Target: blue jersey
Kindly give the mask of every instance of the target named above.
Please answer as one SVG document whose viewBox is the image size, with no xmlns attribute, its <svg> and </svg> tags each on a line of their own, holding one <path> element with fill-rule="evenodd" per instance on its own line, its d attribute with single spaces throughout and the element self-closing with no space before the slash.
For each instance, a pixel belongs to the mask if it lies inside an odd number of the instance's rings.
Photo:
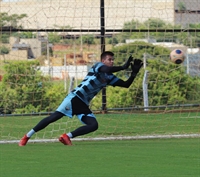
<svg viewBox="0 0 200 177">
<path fill-rule="evenodd" d="M 99 72 L 99 68 L 104 65 L 102 62 L 98 62 L 90 69 L 87 75 L 81 83 L 81 84 L 76 87 L 72 92 L 72 93 L 78 97 L 84 102 L 88 105 L 89 105 L 89 103 L 93 98 L 102 88 L 107 86 L 108 85 L 112 85 L 117 81 L 120 79 L 111 73 L 109 73 Z"/>
</svg>

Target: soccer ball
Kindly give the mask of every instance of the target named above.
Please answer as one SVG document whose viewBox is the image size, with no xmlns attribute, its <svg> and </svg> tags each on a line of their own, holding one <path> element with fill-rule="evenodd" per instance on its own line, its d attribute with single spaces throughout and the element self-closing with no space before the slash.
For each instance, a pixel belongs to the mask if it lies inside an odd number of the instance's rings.
<svg viewBox="0 0 200 177">
<path fill-rule="evenodd" d="M 175 50 L 171 51 L 170 55 L 170 59 L 173 63 L 178 64 L 180 64 L 184 62 L 185 56 L 184 52 L 182 50 L 178 49 L 173 49 Z"/>
</svg>

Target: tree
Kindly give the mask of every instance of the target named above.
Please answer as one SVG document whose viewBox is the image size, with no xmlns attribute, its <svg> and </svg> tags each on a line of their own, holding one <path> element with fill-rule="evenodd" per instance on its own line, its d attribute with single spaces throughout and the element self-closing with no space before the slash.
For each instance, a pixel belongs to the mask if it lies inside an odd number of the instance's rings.
<svg viewBox="0 0 200 177">
<path fill-rule="evenodd" d="M 22 14 L 20 15 L 16 14 L 8 15 L 7 13 L 3 12 L 4 13 L 0 13 L 0 26 L 1 28 L 6 27 L 18 28 L 22 28 L 23 27 L 19 24 L 20 20 L 21 20 L 26 17 L 28 16 L 26 14 Z M 11 34 L 1 33 L 0 36 L 0 42 L 4 43 L 8 43 L 10 35 Z"/>
<path fill-rule="evenodd" d="M 0 55 L 8 54 L 10 50 L 8 50 L 10 49 L 3 45 L 1 46 L 0 47 Z"/>
<path fill-rule="evenodd" d="M 21 110 L 21 112 L 25 112 L 27 107 L 28 108 L 32 107 L 32 111 L 38 110 L 43 110 L 48 104 L 48 102 L 43 102 L 43 104 L 41 104 L 41 100 L 43 100 L 43 98 L 46 92 L 46 87 L 48 87 L 51 85 L 49 82 L 45 82 L 49 79 L 48 78 L 41 75 L 39 71 L 39 62 L 37 61 L 22 61 L 18 62 L 11 62 L 5 65 L 4 66 L 5 74 L 4 74 L 2 82 L 0 86 L 0 94 L 1 100 L 0 107 L 3 108 L 4 112 L 9 112 L 13 113 L 18 111 Z"/>
<path fill-rule="evenodd" d="M 115 64 L 120 65 L 122 65 L 129 56 L 131 54 L 132 54 L 134 58 L 143 58 L 143 54 L 146 53 L 150 54 L 153 57 L 158 55 L 169 56 L 170 50 L 166 48 L 158 46 L 153 45 L 149 43 L 143 42 L 133 42 L 135 43 L 125 44 L 122 46 L 118 47 L 114 47 L 112 50 L 115 54 Z"/>
<path fill-rule="evenodd" d="M 61 40 L 61 36 L 56 33 L 49 33 L 48 36 L 48 40 L 49 42 L 54 44 L 59 42 Z"/>
<path fill-rule="evenodd" d="M 151 18 L 147 20 L 142 24 L 146 27 L 144 28 L 153 29 L 161 29 L 165 27 L 167 27 L 166 22 L 165 22 L 162 20 L 158 18 Z"/>
<path fill-rule="evenodd" d="M 173 26 L 172 24 L 167 23 L 164 21 L 158 18 L 149 18 L 149 19 L 143 22 L 144 23 L 139 23 L 138 21 L 132 20 L 129 22 L 124 23 L 123 29 L 130 30 L 130 32 L 126 32 L 120 33 L 115 36 L 118 42 L 124 43 L 126 39 L 155 39 L 158 41 L 167 41 L 174 42 L 176 39 L 176 33 L 172 33 L 168 32 L 163 35 L 163 32 L 131 32 L 132 29 L 168 29 L 179 28 L 181 27 L 177 25 Z"/>
<path fill-rule="evenodd" d="M 17 33 L 13 33 L 13 36 L 21 38 L 36 38 L 36 34 L 35 34 L 32 32 L 21 32 Z"/>
<path fill-rule="evenodd" d="M 83 34 L 82 39 L 83 44 L 92 45 L 90 44 L 95 44 L 94 40 L 94 36 L 92 35 L 84 35 Z"/>
<path fill-rule="evenodd" d="M 3 45 L 1 46 L 0 47 L 0 55 L 2 55 L 4 56 L 2 57 L 6 57 L 4 55 L 6 54 L 8 54 L 10 50 L 10 49 Z M 5 62 L 5 58 L 4 58 L 4 62 Z"/>
<path fill-rule="evenodd" d="M 186 11 L 186 7 L 184 3 L 183 2 L 179 2 L 178 5 L 178 11 L 181 12 L 181 13 Z"/>
<path fill-rule="evenodd" d="M 14 28 L 22 28 L 22 26 L 18 24 L 20 20 L 28 16 L 25 14 L 19 14 L 21 15 L 16 14 L 8 15 L 7 13 L 3 12 L 4 13 L 0 13 L 0 26 L 2 27 L 6 26 L 10 26 Z"/>
<path fill-rule="evenodd" d="M 125 43 L 126 39 L 135 39 L 133 40 L 142 39 L 154 39 L 158 42 L 170 42 L 181 43 L 190 47 L 199 47 L 200 45 L 200 33 L 198 32 L 171 32 L 158 32 L 155 30 L 160 29 L 164 29 L 162 30 L 169 29 L 181 29 L 181 25 L 173 25 L 162 20 L 158 18 L 150 18 L 142 23 L 133 20 L 129 22 L 124 23 L 123 29 L 127 29 L 131 31 L 129 32 L 124 32 L 116 34 L 114 38 L 116 39 L 114 45 L 117 41 L 117 43 Z M 131 32 L 132 29 L 153 29 L 156 31 L 154 32 Z M 200 24 L 188 24 L 189 28 L 198 29 Z M 110 44 L 113 41 L 109 41 Z"/>
</svg>

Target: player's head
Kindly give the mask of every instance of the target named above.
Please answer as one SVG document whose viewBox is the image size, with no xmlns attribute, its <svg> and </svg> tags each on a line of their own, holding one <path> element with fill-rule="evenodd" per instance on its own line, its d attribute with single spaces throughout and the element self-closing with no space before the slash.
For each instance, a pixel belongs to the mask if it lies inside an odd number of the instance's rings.
<svg viewBox="0 0 200 177">
<path fill-rule="evenodd" d="M 102 53 L 101 56 L 101 62 L 108 66 L 113 66 L 114 60 L 114 53 L 109 51 L 106 51 Z"/>
</svg>

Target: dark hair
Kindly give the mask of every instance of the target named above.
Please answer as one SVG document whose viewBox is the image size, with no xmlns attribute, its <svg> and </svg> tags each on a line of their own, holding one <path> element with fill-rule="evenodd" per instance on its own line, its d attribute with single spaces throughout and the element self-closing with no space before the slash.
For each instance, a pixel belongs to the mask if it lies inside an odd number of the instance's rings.
<svg viewBox="0 0 200 177">
<path fill-rule="evenodd" d="M 101 56 L 101 60 L 107 56 L 107 55 L 114 56 L 114 53 L 110 51 L 106 51 L 102 53 Z"/>
</svg>

